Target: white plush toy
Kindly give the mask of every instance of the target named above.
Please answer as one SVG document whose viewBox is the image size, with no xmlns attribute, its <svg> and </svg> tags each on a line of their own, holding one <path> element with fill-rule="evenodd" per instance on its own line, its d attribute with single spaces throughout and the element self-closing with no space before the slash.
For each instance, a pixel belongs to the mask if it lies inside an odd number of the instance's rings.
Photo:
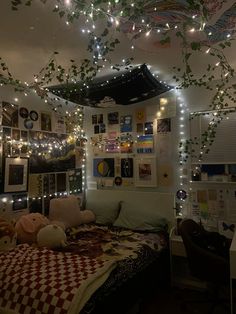
<svg viewBox="0 0 236 314">
<path fill-rule="evenodd" d="M 66 246 L 66 235 L 63 229 L 59 226 L 55 224 L 50 224 L 40 229 L 37 235 L 37 242 L 40 247 L 45 246 L 48 248 L 53 249 L 54 249 Z"/>
</svg>

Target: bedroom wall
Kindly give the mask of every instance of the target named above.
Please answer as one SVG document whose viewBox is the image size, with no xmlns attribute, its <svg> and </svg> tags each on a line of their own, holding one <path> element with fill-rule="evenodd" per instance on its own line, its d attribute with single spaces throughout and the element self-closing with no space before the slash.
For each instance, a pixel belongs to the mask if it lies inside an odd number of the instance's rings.
<svg viewBox="0 0 236 314">
<path fill-rule="evenodd" d="M 74 106 L 70 103 L 67 105 L 62 101 L 57 101 L 56 104 L 61 106 L 55 111 L 55 104 L 52 100 L 52 107 L 38 96 L 34 91 L 29 91 L 26 95 L 22 92 L 15 92 L 13 87 L 9 86 L 0 86 L 0 93 L 1 115 L 1 126 L 0 183 L 0 215 L 8 219 L 16 219 L 21 215 L 28 212 L 40 212 L 44 214 L 48 214 L 49 202 L 52 197 L 68 194 L 77 194 L 81 193 L 82 187 L 82 173 L 83 143 L 71 136 L 73 132 L 74 125 L 68 117 L 67 111 L 72 111 Z M 19 172 L 16 171 L 18 166 Z"/>
<path fill-rule="evenodd" d="M 190 134 L 189 116 L 190 112 L 201 111 L 208 109 L 213 93 L 202 88 L 193 87 L 186 90 L 169 92 L 144 102 L 126 106 L 118 106 L 111 108 L 85 108 L 85 128 L 88 141 L 87 144 L 87 185 L 88 189 L 92 189 L 119 190 L 132 190 L 137 192 L 144 191 L 176 192 L 182 190 L 187 191 L 187 198 L 184 200 L 176 198 L 178 211 L 184 215 L 191 216 L 198 220 L 201 218 L 214 228 L 218 228 L 218 220 L 227 219 L 227 209 L 226 207 L 223 216 L 217 216 L 213 219 L 208 200 L 204 205 L 207 212 L 207 216 L 201 217 L 203 213 L 200 208 L 200 201 L 197 200 L 199 210 L 195 211 L 196 201 L 194 206 L 194 196 L 198 190 L 203 190 L 208 191 L 216 188 L 209 185 L 194 186 L 191 182 L 191 159 L 181 167 L 178 160 L 178 147 L 180 139 L 184 139 L 189 138 Z M 131 134 L 135 140 L 139 132 L 136 132 L 136 112 L 140 109 L 145 109 L 146 115 L 145 122 L 153 121 L 153 128 L 154 148 L 152 153 L 141 154 L 137 153 L 137 147 L 135 142 L 132 153 L 106 152 L 105 145 L 109 138 L 109 132 L 115 131 L 117 136 L 120 136 L 120 123 L 113 125 L 109 125 L 107 115 L 112 112 L 119 112 L 119 118 L 124 115 L 132 115 L 132 130 Z M 154 157 L 156 164 L 156 169 L 157 177 L 156 186 L 138 186 L 135 176 L 137 175 L 135 168 L 133 178 L 122 178 L 122 185 L 115 185 L 114 178 L 120 175 L 120 158 L 132 158 L 135 164 L 135 159 L 141 157 L 147 158 Z M 157 114 L 161 107 L 160 98 L 167 98 L 169 106 L 173 109 L 163 117 L 171 118 L 171 128 L 170 132 L 157 133 L 157 124 L 159 119 Z M 110 158 L 114 158 L 115 172 L 113 177 L 104 177 L 94 173 L 94 159 L 99 159 Z M 98 116 L 103 113 L 103 122 L 106 128 L 105 133 L 101 133 L 95 134 L 95 125 L 92 120 L 93 115 Z M 97 141 L 102 145 L 101 150 L 93 144 Z M 216 192 L 225 186 L 219 183 Z M 184 128 L 180 128 L 181 124 L 183 124 Z"/>
<path fill-rule="evenodd" d="M 87 138 L 87 164 L 86 168 L 87 174 L 87 189 L 101 189 L 117 191 L 127 190 L 139 192 L 139 191 L 174 192 L 183 188 L 182 178 L 180 181 L 180 166 L 178 160 L 178 148 L 177 144 L 180 138 L 180 131 L 179 120 L 181 116 L 180 110 L 186 107 L 177 91 L 172 91 L 156 97 L 136 104 L 125 106 L 116 106 L 109 108 L 97 108 L 85 107 L 85 131 Z M 145 134 L 145 130 L 142 132 L 137 132 L 137 125 L 138 122 L 137 113 L 141 111 L 145 111 L 144 125 L 148 122 L 153 123 L 153 139 L 153 150 L 149 152 L 138 153 L 137 136 Z M 119 148 L 114 152 L 105 150 L 112 136 L 119 139 L 117 142 L 119 146 L 122 135 L 127 133 L 132 137 L 133 143 L 133 147 L 132 151 L 127 153 L 121 152 Z M 152 171 L 156 173 L 156 178 L 151 182 L 139 180 L 138 169 L 136 164 L 141 158 L 143 163 L 153 161 L 155 165 Z M 114 160 L 114 174 L 110 177 L 102 176 L 95 171 L 96 166 L 100 160 L 109 158 Z M 120 160 L 130 158 L 133 162 L 133 175 L 129 178 L 124 176 L 122 172 L 122 164 Z M 132 131 L 128 132 L 121 132 L 120 118 L 124 116 L 132 116 Z M 104 133 L 100 133 L 97 129 L 98 124 L 94 123 L 92 116 L 98 116 L 103 115 L 103 122 L 105 129 Z M 118 124 L 109 124 L 108 114 L 118 112 Z M 168 104 L 164 105 L 165 109 L 159 117 L 164 97 Z M 121 185 L 116 184 L 117 177 L 122 179 Z M 185 204 L 181 204 L 183 212 L 187 210 Z M 164 124 L 160 123 L 164 119 Z"/>
</svg>

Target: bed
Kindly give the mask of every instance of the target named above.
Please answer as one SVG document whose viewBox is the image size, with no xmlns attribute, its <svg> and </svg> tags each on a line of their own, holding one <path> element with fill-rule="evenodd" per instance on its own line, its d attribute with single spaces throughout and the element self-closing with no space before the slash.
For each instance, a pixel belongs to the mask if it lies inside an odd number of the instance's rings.
<svg viewBox="0 0 236 314">
<path fill-rule="evenodd" d="M 18 245 L 16 249 L 0 255 L 0 313 L 62 313 L 72 314 L 79 313 L 83 314 L 108 313 L 124 313 L 127 308 L 136 302 L 143 293 L 148 291 L 152 283 L 150 279 L 154 280 L 153 284 L 160 285 L 167 280 L 168 270 L 168 235 L 166 227 L 155 230 L 133 230 L 119 226 L 119 219 L 115 225 L 88 224 L 66 229 L 68 244 L 64 249 L 52 250 L 31 246 L 24 244 Z M 169 193 L 154 193 L 151 202 L 149 191 L 136 197 L 135 202 L 145 202 L 149 199 L 148 208 L 152 207 L 152 202 L 155 207 L 165 207 L 165 217 L 169 222 L 173 208 L 173 199 Z M 103 191 L 90 191 L 87 195 L 88 205 L 91 206 L 94 199 L 106 200 L 107 203 L 116 201 L 127 203 L 133 195 L 127 192 L 115 194 Z"/>
</svg>

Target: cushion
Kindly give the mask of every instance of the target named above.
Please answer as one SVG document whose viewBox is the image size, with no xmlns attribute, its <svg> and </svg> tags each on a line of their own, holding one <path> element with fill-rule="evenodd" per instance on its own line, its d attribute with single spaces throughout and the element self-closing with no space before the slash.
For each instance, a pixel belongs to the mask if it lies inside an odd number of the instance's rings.
<svg viewBox="0 0 236 314">
<path fill-rule="evenodd" d="M 97 224 L 110 225 L 112 225 L 118 216 L 119 214 L 119 202 L 115 201 L 113 202 L 111 201 L 107 202 L 104 200 L 99 200 L 99 203 L 95 200 L 88 200 L 86 204 L 86 208 L 90 209 L 95 215 Z"/>
<path fill-rule="evenodd" d="M 71 196 L 60 198 L 55 198 L 50 200 L 49 217 L 50 220 L 55 220 L 60 221 L 64 223 L 66 228 L 71 227 L 82 224 L 82 219 L 81 215 L 80 208 L 77 197 L 74 195 L 69 195 Z"/>
<path fill-rule="evenodd" d="M 147 205 L 146 203 L 145 207 L 141 205 L 139 206 L 133 206 L 131 200 L 130 202 L 126 201 L 121 201 L 121 209 L 118 217 L 113 225 L 117 227 L 121 227 L 130 229 L 134 230 L 147 231 L 155 231 L 166 230 L 168 226 L 168 221 L 164 218 L 159 215 L 157 211 L 157 207 L 152 207 Z"/>
</svg>

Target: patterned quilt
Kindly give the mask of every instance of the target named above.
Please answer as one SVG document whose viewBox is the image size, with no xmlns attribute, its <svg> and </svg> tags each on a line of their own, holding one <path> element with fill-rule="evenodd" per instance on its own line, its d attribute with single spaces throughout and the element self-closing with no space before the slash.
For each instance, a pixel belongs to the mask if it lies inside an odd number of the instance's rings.
<svg viewBox="0 0 236 314">
<path fill-rule="evenodd" d="M 0 313 L 51 313 L 70 314 L 79 313 L 91 296 L 107 279 L 112 271 L 120 262 L 131 258 L 135 260 L 143 246 L 147 246 L 154 250 L 160 250 L 163 244 L 161 238 L 155 234 L 144 234 L 92 225 L 84 225 L 86 226 L 69 229 L 67 234 L 68 244 L 65 248 L 57 251 L 53 251 L 46 248 L 39 248 L 30 246 L 26 244 L 17 246 L 17 248 L 9 252 L 0 254 Z"/>
</svg>

